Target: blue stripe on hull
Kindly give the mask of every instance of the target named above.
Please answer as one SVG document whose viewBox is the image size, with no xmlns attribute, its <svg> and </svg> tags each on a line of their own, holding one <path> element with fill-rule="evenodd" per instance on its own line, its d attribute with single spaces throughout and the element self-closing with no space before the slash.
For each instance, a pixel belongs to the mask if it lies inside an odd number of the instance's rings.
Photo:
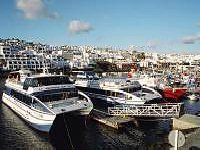
<svg viewBox="0 0 200 150">
<path fill-rule="evenodd" d="M 44 132 L 49 132 L 51 128 L 52 124 L 48 124 L 40 125 L 42 124 L 30 123 L 29 121 L 29 125 L 38 130 Z"/>
</svg>

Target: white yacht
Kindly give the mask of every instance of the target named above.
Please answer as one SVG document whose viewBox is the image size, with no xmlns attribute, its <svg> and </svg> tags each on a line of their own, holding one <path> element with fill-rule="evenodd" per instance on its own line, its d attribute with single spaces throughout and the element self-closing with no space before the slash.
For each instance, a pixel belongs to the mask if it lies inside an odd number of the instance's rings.
<svg viewBox="0 0 200 150">
<path fill-rule="evenodd" d="M 161 100 L 162 96 L 154 89 L 149 87 L 141 86 L 141 84 L 136 80 L 129 79 L 125 78 L 104 78 L 100 79 L 92 72 L 79 72 L 76 79 L 75 84 L 78 89 L 83 92 L 87 95 L 93 100 L 106 103 L 107 105 L 110 104 L 140 104 L 157 102 Z"/>
<path fill-rule="evenodd" d="M 70 112 L 77 114 L 75 115 L 80 115 L 84 116 L 89 114 L 93 107 L 93 105 L 88 96 L 83 93 L 78 91 L 69 79 L 68 77 L 61 75 L 51 75 L 47 74 L 39 75 L 31 75 L 31 71 L 23 71 L 19 71 L 11 72 L 6 81 L 5 87 L 6 87 L 2 97 L 2 101 L 10 107 L 14 111 L 19 115 L 33 127 L 41 131 L 48 132 L 50 129 L 57 115 Z"/>
</svg>

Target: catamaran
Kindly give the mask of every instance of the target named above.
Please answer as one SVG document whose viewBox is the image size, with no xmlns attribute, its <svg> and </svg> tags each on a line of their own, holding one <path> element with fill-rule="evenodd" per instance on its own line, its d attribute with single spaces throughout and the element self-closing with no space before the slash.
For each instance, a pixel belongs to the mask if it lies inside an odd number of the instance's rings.
<svg viewBox="0 0 200 150">
<path fill-rule="evenodd" d="M 48 74 L 32 75 L 30 71 L 20 70 L 18 71 L 10 72 L 7 80 L 5 86 L 6 88 L 4 92 L 3 91 L 2 101 L 7 105 L 22 118 L 29 123 L 32 127 L 45 132 L 49 132 L 54 121 L 57 115 L 66 113 L 71 112 L 84 117 L 90 113 L 93 108 L 93 105 L 89 97 L 83 93 L 77 90 L 67 76 L 61 75 L 52 75 Z"/>
</svg>

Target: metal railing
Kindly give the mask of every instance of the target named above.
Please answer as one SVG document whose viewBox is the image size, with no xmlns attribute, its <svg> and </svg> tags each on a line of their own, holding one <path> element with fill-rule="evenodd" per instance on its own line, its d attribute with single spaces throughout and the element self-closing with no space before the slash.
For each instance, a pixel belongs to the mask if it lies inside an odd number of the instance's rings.
<svg viewBox="0 0 200 150">
<path fill-rule="evenodd" d="M 125 115 L 139 117 L 156 117 L 163 118 L 161 117 L 170 118 L 174 117 L 176 118 L 180 117 L 183 113 L 184 109 L 184 107 L 183 103 L 167 103 L 165 104 L 152 104 L 134 105 L 119 105 L 112 107 L 108 107 L 108 113 L 111 115 Z"/>
</svg>

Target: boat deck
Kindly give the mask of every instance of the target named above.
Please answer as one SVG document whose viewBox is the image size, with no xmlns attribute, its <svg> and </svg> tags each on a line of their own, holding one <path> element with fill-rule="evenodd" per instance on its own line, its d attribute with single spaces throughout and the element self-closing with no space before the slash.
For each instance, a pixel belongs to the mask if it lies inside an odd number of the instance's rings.
<svg viewBox="0 0 200 150">
<path fill-rule="evenodd" d="M 50 110 L 54 112 L 56 114 L 66 113 L 68 112 L 80 110 L 85 108 L 88 106 L 84 103 L 80 103 L 76 101 L 75 102 L 71 101 L 65 101 L 67 100 L 60 102 L 59 100 L 59 103 L 47 103 L 48 107 L 49 105 Z"/>
</svg>

